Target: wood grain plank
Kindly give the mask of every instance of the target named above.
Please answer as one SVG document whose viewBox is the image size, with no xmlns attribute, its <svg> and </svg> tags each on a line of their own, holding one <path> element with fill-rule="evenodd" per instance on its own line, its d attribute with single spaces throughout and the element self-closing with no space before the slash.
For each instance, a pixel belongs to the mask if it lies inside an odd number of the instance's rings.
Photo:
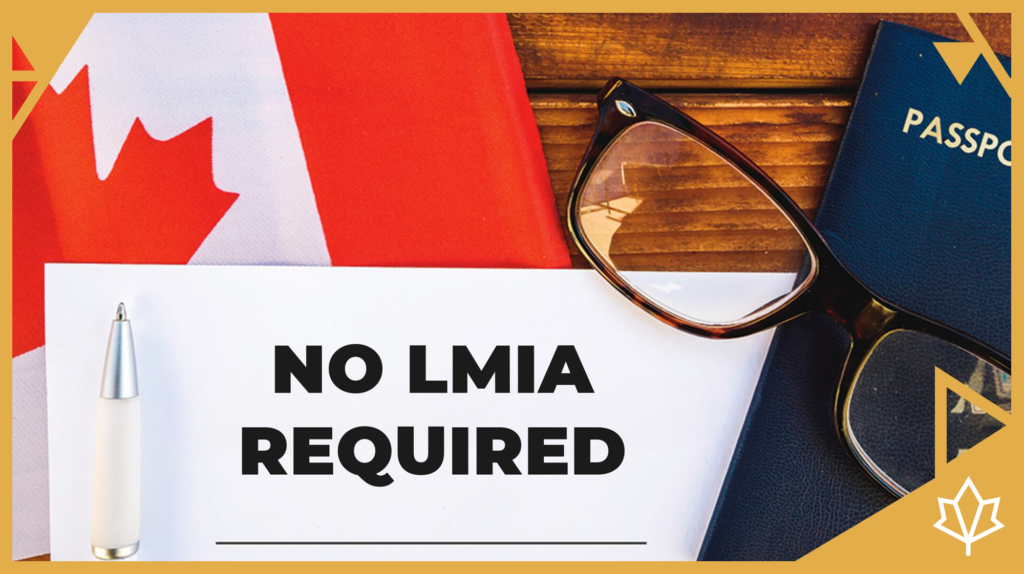
<svg viewBox="0 0 1024 574">
<path fill-rule="evenodd" d="M 765 271 L 799 263 L 801 248 L 782 232 L 788 225 L 773 211 L 765 209 L 763 198 L 746 188 L 735 188 L 732 178 L 715 185 L 715 171 L 723 168 L 691 162 L 654 170 L 634 167 L 629 171 L 634 182 L 653 194 L 645 201 L 643 211 L 632 214 L 615 247 L 617 259 L 633 268 Z M 853 99 L 847 94 L 746 94 L 668 93 L 661 96 L 726 138 L 782 185 L 807 214 L 813 216 L 832 166 Z M 568 191 L 597 121 L 596 103 L 591 95 L 532 93 L 531 101 L 537 120 L 559 215 L 565 223 Z M 589 267 L 567 235 L 574 266 Z M 686 183 L 697 175 L 704 189 L 694 190 Z"/>
<path fill-rule="evenodd" d="M 805 256 L 805 251 L 774 251 L 766 253 L 761 251 L 749 252 L 742 251 L 720 252 L 684 252 L 618 256 L 617 260 L 626 268 L 642 268 L 649 271 L 677 271 L 682 268 L 697 271 L 713 271 L 728 269 L 734 272 L 774 272 L 780 269 L 793 269 L 798 267 Z M 575 252 L 571 256 L 573 267 L 578 268 L 592 268 L 581 253 Z"/>
<path fill-rule="evenodd" d="M 562 89 L 599 88 L 611 76 L 621 76 L 651 88 L 706 88 L 726 90 L 740 88 L 852 88 L 857 84 L 870 48 L 877 22 L 883 19 L 910 25 L 958 40 L 970 40 L 955 14 L 510 14 L 508 18 L 528 87 Z M 974 14 L 973 18 L 995 51 L 1010 56 L 1010 14 Z"/>
</svg>

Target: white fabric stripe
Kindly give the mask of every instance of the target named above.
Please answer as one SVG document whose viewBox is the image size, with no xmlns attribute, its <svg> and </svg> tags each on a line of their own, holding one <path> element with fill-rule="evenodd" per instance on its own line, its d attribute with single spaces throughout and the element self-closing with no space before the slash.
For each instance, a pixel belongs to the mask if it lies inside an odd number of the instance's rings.
<svg viewBox="0 0 1024 574">
<path fill-rule="evenodd" d="M 45 379 L 45 347 L 40 347 L 13 359 L 12 372 L 12 463 L 13 467 L 12 484 L 13 558 L 17 560 L 47 553 L 50 545 L 49 528 L 46 388 Z"/>
</svg>

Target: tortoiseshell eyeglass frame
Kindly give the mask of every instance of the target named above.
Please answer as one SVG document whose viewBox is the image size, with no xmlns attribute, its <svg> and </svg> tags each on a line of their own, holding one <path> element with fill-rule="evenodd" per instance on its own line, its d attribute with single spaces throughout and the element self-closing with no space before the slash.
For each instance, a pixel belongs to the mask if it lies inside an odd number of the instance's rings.
<svg viewBox="0 0 1024 574">
<path fill-rule="evenodd" d="M 1010 358 L 971 336 L 902 308 L 884 299 L 858 280 L 839 260 L 812 223 L 789 195 L 761 169 L 732 145 L 678 109 L 627 81 L 616 78 L 609 81 L 598 97 L 599 121 L 576 175 L 568 199 L 568 227 L 575 242 L 590 264 L 620 292 L 651 315 L 680 330 L 703 337 L 725 339 L 740 337 L 766 330 L 811 312 L 824 312 L 842 324 L 851 337 L 851 343 L 836 391 L 834 421 L 837 433 L 847 452 L 859 462 L 861 467 L 895 497 L 908 493 L 859 454 L 852 441 L 847 416 L 851 392 L 862 367 L 873 350 L 887 334 L 904 330 L 921 332 L 954 344 L 1010 375 Z M 788 218 L 801 235 L 808 249 L 810 275 L 785 302 L 754 316 L 749 321 L 728 325 L 700 324 L 674 314 L 632 287 L 588 240 L 581 225 L 580 210 L 583 191 L 593 170 L 606 150 L 625 129 L 643 122 L 655 122 L 678 129 L 724 159 L 761 189 Z"/>
</svg>

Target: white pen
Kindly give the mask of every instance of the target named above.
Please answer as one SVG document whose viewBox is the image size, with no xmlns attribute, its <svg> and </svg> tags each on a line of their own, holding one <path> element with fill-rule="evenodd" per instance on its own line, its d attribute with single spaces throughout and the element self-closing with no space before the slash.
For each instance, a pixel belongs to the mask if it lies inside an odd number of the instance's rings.
<svg viewBox="0 0 1024 574">
<path fill-rule="evenodd" d="M 138 551 L 140 539 L 141 455 L 141 416 L 135 357 L 131 326 L 127 318 L 124 304 L 120 303 L 110 332 L 97 413 L 97 426 L 94 458 L 93 501 L 91 540 L 93 555 L 100 559 L 107 560 L 128 558 Z"/>
</svg>

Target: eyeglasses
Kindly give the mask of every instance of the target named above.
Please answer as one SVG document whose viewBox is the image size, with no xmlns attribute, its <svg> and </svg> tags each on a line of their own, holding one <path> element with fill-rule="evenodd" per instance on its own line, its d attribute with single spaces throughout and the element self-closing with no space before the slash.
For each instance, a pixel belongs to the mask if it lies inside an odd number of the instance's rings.
<svg viewBox="0 0 1024 574">
<path fill-rule="evenodd" d="M 965 334 L 889 303 L 859 281 L 837 258 L 801 208 L 815 199 L 801 187 L 791 196 L 736 148 L 684 113 L 627 81 L 612 79 L 598 96 L 600 120 L 574 180 L 568 203 L 568 229 L 584 256 L 616 289 L 653 316 L 681 330 L 705 337 L 729 339 L 759 332 L 811 312 L 826 312 L 845 326 L 851 341 L 844 370 L 837 385 L 834 418 L 840 441 L 864 469 L 893 495 L 901 497 L 934 477 L 936 460 L 934 426 L 936 415 L 936 366 L 1003 410 L 1010 409 L 1010 357 Z M 1003 426 L 984 409 L 949 392 L 945 402 L 947 437 L 946 462 Z"/>
</svg>

